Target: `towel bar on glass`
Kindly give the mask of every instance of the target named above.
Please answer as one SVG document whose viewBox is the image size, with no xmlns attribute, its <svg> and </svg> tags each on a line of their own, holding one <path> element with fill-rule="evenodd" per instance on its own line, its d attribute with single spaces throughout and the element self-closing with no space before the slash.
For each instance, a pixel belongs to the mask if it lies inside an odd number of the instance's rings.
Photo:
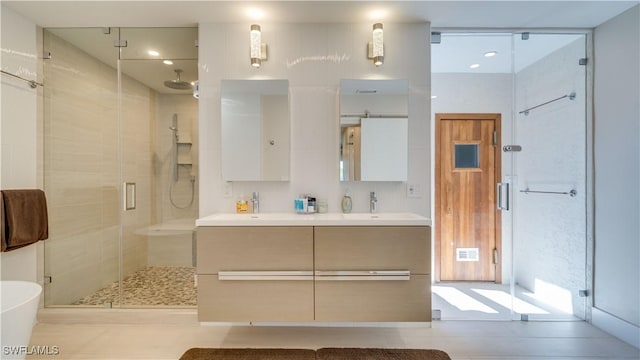
<svg viewBox="0 0 640 360">
<path fill-rule="evenodd" d="M 569 190 L 571 191 L 566 192 L 546 191 L 537 191 L 531 190 L 528 188 L 524 189 L 526 190 L 520 190 L 520 192 L 527 194 L 532 193 L 549 194 L 553 194 L 568 195 L 572 197 L 578 196 L 577 195 L 577 191 L 574 189 Z"/>
</svg>

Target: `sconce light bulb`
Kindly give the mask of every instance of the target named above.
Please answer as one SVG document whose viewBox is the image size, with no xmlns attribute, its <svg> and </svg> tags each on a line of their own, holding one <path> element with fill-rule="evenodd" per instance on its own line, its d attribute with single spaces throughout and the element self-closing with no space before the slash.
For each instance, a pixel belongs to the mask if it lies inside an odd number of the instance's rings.
<svg viewBox="0 0 640 360">
<path fill-rule="evenodd" d="M 372 52 L 375 66 L 382 66 L 384 59 L 384 55 L 383 32 L 383 25 L 380 23 L 375 23 L 373 26 L 373 31 L 372 35 L 373 39 L 372 44 L 373 47 Z"/>
<path fill-rule="evenodd" d="M 251 25 L 250 38 L 250 51 L 251 65 L 256 68 L 260 67 L 262 55 L 261 50 L 261 29 L 258 24 Z"/>
</svg>

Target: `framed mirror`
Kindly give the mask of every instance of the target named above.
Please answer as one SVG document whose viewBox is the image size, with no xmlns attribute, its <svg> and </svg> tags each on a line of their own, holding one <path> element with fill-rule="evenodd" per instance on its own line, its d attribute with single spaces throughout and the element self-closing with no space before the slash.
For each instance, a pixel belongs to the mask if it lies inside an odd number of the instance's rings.
<svg viewBox="0 0 640 360">
<path fill-rule="evenodd" d="M 340 118 L 339 151 L 340 181 L 406 181 L 408 168 L 408 80 L 341 80 L 340 93 Z"/>
<path fill-rule="evenodd" d="M 222 176 L 225 181 L 289 181 L 290 168 L 290 133 L 289 88 L 288 80 L 221 80 L 221 90 Z"/>
</svg>

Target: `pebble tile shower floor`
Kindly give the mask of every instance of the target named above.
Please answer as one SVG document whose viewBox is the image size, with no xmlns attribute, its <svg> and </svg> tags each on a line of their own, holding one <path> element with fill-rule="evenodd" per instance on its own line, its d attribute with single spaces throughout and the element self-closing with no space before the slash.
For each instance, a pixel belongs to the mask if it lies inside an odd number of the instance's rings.
<svg viewBox="0 0 640 360">
<path fill-rule="evenodd" d="M 132 273 L 123 280 L 123 289 L 124 305 L 143 306 L 195 306 L 197 299 L 197 290 L 194 283 L 195 267 L 149 267 Z M 115 282 L 106 287 L 77 301 L 72 305 L 103 305 L 110 302 L 114 305 L 120 305 L 119 292 L 119 283 Z"/>
</svg>

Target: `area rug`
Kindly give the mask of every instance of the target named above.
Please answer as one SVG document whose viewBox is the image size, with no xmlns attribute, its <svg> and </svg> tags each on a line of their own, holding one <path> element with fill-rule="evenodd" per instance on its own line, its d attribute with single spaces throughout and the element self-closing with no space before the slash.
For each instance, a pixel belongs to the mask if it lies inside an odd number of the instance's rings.
<svg viewBox="0 0 640 360">
<path fill-rule="evenodd" d="M 191 348 L 181 356 L 179 360 L 316 360 L 315 351 L 306 349 L 270 349 L 266 348 L 254 349 L 230 349 Z"/>
<path fill-rule="evenodd" d="M 179 360 L 452 360 L 445 352 L 439 350 L 425 349 L 391 349 L 369 348 L 323 348 L 316 351 L 305 349 L 224 349 L 192 348 L 183 354 Z"/>
<path fill-rule="evenodd" d="M 392 349 L 370 348 L 323 348 L 316 351 L 316 359 L 321 360 L 409 360 L 451 360 L 447 353 L 439 350 L 427 349 Z"/>
</svg>

